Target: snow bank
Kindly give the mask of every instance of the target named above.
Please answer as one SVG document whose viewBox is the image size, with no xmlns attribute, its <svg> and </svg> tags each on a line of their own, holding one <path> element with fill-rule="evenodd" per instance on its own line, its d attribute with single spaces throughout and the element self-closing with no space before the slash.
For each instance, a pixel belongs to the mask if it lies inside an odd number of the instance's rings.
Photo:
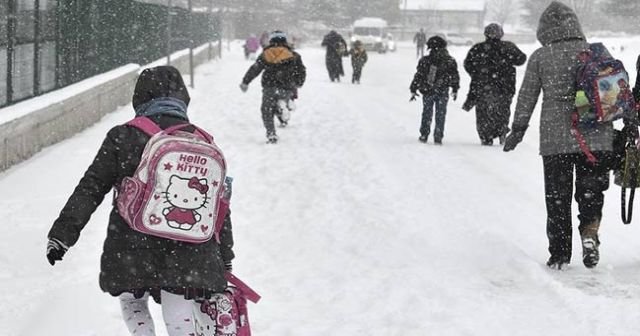
<svg viewBox="0 0 640 336">
<path fill-rule="evenodd" d="M 6 169 L 12 165 L 30 157 L 44 147 L 56 143 L 73 135 L 98 121 L 105 115 L 129 103 L 138 74 L 143 68 L 166 64 L 166 57 L 143 67 L 136 64 L 130 64 L 106 73 L 95 76 L 74 84 L 2 109 L 0 111 L 0 170 Z M 189 74 L 189 49 L 185 49 L 171 55 L 171 64 L 178 68 L 183 74 Z M 209 56 L 217 55 L 216 51 L 209 52 L 209 44 L 205 44 L 193 50 L 194 65 L 203 64 L 209 60 Z M 219 46 L 216 42 L 215 49 Z"/>
</svg>

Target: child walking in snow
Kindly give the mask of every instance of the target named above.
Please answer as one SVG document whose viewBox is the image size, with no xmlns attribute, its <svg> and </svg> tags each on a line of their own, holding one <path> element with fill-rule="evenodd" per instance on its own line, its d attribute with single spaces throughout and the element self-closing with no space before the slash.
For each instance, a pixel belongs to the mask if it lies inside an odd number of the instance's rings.
<svg viewBox="0 0 640 336">
<path fill-rule="evenodd" d="M 170 336 L 195 334 L 193 319 L 194 299 L 209 298 L 214 293 L 223 292 L 227 284 L 223 273 L 231 268 L 233 240 L 229 212 L 225 217 L 219 241 L 213 239 L 197 244 L 153 236 L 131 229 L 114 204 L 110 215 L 101 260 L 100 289 L 120 299 L 123 318 L 132 335 L 155 336 L 154 323 L 149 312 L 148 298 L 152 297 L 156 302 L 161 303 L 164 321 Z M 68 200 L 49 232 L 46 256 L 51 265 L 62 259 L 68 249 L 78 241 L 81 232 L 110 189 L 120 186 L 124 178 L 133 176 L 140 162 L 143 151 L 150 137 L 140 129 L 129 125 L 117 125 L 108 132 L 92 163 Z M 187 108 L 190 98 L 179 71 L 172 66 L 161 66 L 144 70 L 138 78 L 132 101 L 136 117 L 145 116 L 162 129 L 189 123 Z M 210 187 L 197 180 L 189 182 L 189 187 L 201 190 Z M 194 133 L 194 126 L 187 126 L 183 130 Z M 197 197 L 203 193 L 189 189 Z"/>
<path fill-rule="evenodd" d="M 247 91 L 250 83 L 262 73 L 262 79 L 263 95 L 261 109 L 263 124 L 266 130 L 267 143 L 274 144 L 278 142 L 274 121 L 274 117 L 278 117 L 283 128 L 288 122 L 287 110 L 293 106 L 287 103 L 297 97 L 297 91 L 304 84 L 306 77 L 306 69 L 299 54 L 291 49 L 288 44 L 286 34 L 281 31 L 275 31 L 271 34 L 269 45 L 265 47 L 255 62 L 247 71 L 242 80 L 240 87 L 243 92 Z"/>
<path fill-rule="evenodd" d="M 351 60 L 353 71 L 352 79 L 352 83 L 356 84 L 360 84 L 361 73 L 364 66 L 368 59 L 367 53 L 366 52 L 361 41 L 358 40 L 354 42 L 353 47 L 349 52 L 351 56 Z"/>
<path fill-rule="evenodd" d="M 411 100 L 415 100 L 419 90 L 423 95 L 423 109 L 419 141 L 426 143 L 430 132 L 430 128 L 433 116 L 433 110 L 435 104 L 435 119 L 436 125 L 434 129 L 434 143 L 441 146 L 444 133 L 444 126 L 450 87 L 453 100 L 456 100 L 459 87 L 459 74 L 457 68 L 457 64 L 454 58 L 450 56 L 446 48 L 447 42 L 439 36 L 432 36 L 427 42 L 427 47 L 430 51 L 430 54 L 420 59 L 414 78 L 410 86 L 410 90 L 412 94 Z"/>
</svg>

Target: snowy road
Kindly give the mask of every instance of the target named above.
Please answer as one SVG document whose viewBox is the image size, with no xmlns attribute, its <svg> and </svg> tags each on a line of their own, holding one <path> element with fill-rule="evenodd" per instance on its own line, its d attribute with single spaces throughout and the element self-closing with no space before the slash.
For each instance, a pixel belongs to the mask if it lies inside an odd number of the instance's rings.
<svg viewBox="0 0 640 336">
<path fill-rule="evenodd" d="M 409 103 L 408 86 L 417 63 L 409 46 L 387 55 L 371 54 L 360 85 L 330 83 L 325 71 L 323 51 L 312 47 L 300 50 L 310 74 L 288 128 L 279 130 L 280 144 L 266 146 L 259 110 L 261 95 L 259 80 L 254 81 L 245 95 L 237 87 L 249 63 L 240 58 L 239 46 L 222 60 L 198 67 L 190 112 L 193 121 L 212 131 L 227 157 L 234 181 L 233 212 L 237 274 L 264 296 L 260 304 L 249 306 L 254 335 L 632 335 L 640 329 L 640 223 L 624 226 L 619 219 L 619 189 L 613 185 L 608 192 L 601 234 L 601 264 L 591 271 L 582 267 L 578 238 L 574 237 L 574 257 L 569 271 L 552 273 L 543 265 L 547 258 L 541 160 L 537 153 L 537 122 L 514 153 L 503 153 L 500 147 L 481 147 L 475 133 L 475 116 L 460 109 L 469 83 L 465 73 L 459 101 L 450 102 L 443 147 L 417 142 L 422 103 Z M 47 231 L 111 126 L 130 119 L 132 111 L 128 106 L 104 118 L 100 123 L 75 137 L 47 149 L 25 162 L 0 175 L 0 189 L 7 195 L 0 200 L 0 214 L 6 221 L 0 252 L 0 335 L 22 336 L 41 335 L 127 335 L 117 300 L 99 291 L 97 282 L 101 247 L 105 235 L 110 196 L 87 225 L 78 244 L 71 249 L 64 261 L 51 268 L 44 257 Z M 639 50 L 628 47 L 620 57 L 631 67 Z M 460 66 L 467 49 L 453 47 L 451 51 Z M 524 51 L 529 55 L 535 46 L 527 46 Z"/>
</svg>

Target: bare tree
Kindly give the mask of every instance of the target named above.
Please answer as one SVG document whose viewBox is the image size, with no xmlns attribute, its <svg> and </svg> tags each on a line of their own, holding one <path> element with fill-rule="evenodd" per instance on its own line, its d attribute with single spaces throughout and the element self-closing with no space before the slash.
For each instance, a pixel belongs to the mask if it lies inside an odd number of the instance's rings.
<svg viewBox="0 0 640 336">
<path fill-rule="evenodd" d="M 510 19 L 517 16 L 518 9 L 518 4 L 516 0 L 492 0 L 490 4 L 490 14 L 494 21 L 502 25 L 503 25 Z"/>
</svg>

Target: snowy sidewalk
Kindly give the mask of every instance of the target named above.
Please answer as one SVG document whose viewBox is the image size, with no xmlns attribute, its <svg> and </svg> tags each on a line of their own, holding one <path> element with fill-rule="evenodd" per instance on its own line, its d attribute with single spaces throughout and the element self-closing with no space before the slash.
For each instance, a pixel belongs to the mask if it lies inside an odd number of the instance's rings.
<svg viewBox="0 0 640 336">
<path fill-rule="evenodd" d="M 457 59 L 463 81 L 458 101 L 450 102 L 443 147 L 417 142 L 422 103 L 409 103 L 408 87 L 417 63 L 412 47 L 385 55 L 371 54 L 360 85 L 350 85 L 350 61 L 344 58 L 347 75 L 341 84 L 331 83 L 326 75 L 323 50 L 310 47 L 300 51 L 310 74 L 288 128 L 277 130 L 281 141 L 276 145 L 266 145 L 259 108 L 262 94 L 258 77 L 245 95 L 237 87 L 250 63 L 242 59 L 239 45 L 221 60 L 198 67 L 189 114 L 194 122 L 210 130 L 226 154 L 234 181 L 233 216 L 237 274 L 264 296 L 260 304 L 249 306 L 254 335 L 631 335 L 640 330 L 640 224 L 622 225 L 619 218 L 619 188 L 612 186 L 608 193 L 602 229 L 601 263 L 594 271 L 583 268 L 576 237 L 572 267 L 564 273 L 546 270 L 545 216 L 541 160 L 537 153 L 537 122 L 514 153 L 503 153 L 500 147 L 480 147 L 475 130 L 475 116 L 460 109 L 469 82 L 461 67 L 467 48 L 451 48 L 452 55 Z M 99 260 L 111 199 L 109 194 L 63 262 L 51 268 L 44 255 L 47 231 L 110 128 L 131 118 L 133 111 L 127 106 L 84 132 L 45 151 L 0 175 L 0 190 L 5 191 L 0 212 L 8 228 L 0 248 L 0 324 L 5 328 L 0 335 L 127 335 L 117 301 L 98 289 Z M 629 55 L 637 55 L 639 50 L 628 50 Z"/>
</svg>

